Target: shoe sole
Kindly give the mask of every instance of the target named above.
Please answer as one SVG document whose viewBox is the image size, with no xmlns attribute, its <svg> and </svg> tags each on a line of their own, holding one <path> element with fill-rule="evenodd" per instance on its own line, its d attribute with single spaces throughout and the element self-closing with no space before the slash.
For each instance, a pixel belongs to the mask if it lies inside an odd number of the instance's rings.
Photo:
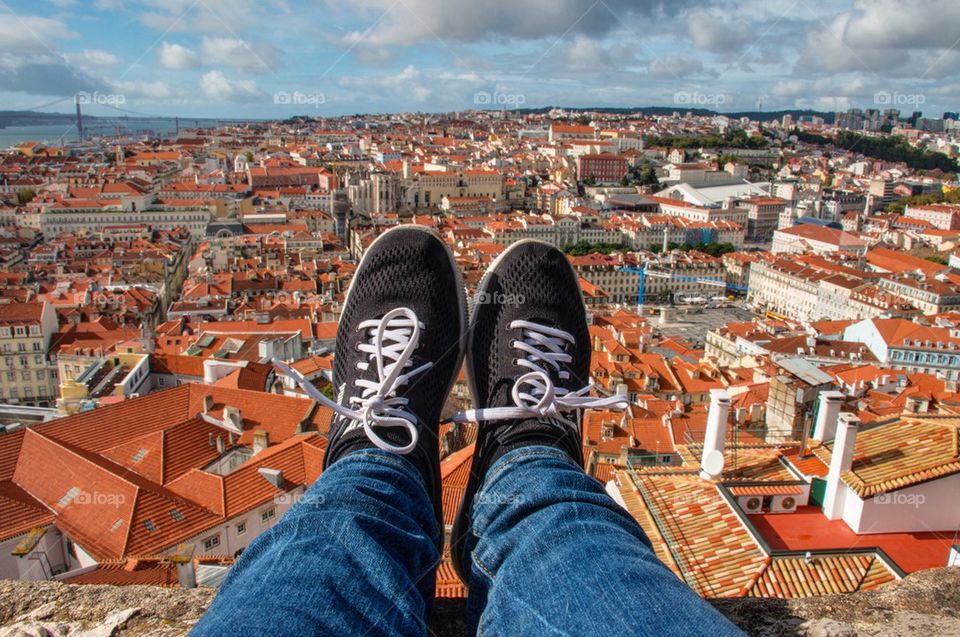
<svg viewBox="0 0 960 637">
<path fill-rule="evenodd" d="M 469 510 L 474 498 L 479 479 L 471 467 L 470 476 L 458 509 L 451 534 L 451 561 L 455 572 L 465 586 L 470 587 L 462 562 L 462 549 L 470 524 Z M 476 376 L 474 364 L 473 338 L 477 317 L 477 309 L 475 304 L 471 310 L 467 333 L 466 356 L 466 372 L 468 387 L 471 395 L 476 402 L 478 394 L 475 381 Z M 529 244 L 555 246 L 536 239 L 523 239 L 511 245 L 495 258 L 481 278 L 476 291 L 475 298 L 486 293 L 490 278 L 496 269 L 513 251 Z M 476 451 L 482 447 L 484 429 L 477 422 L 477 435 L 474 458 L 476 458 Z M 579 292 L 582 297 L 578 276 L 571 266 Z M 486 407 L 475 404 L 475 408 Z"/>
<path fill-rule="evenodd" d="M 467 305 L 467 296 L 462 274 L 457 264 L 451 248 L 437 233 L 425 226 L 413 225 L 401 225 L 390 229 L 378 236 L 366 250 L 357 267 L 358 274 L 376 245 L 391 233 L 402 230 L 422 232 L 431 236 L 440 242 L 444 249 L 454 273 L 459 299 L 458 307 L 460 318 L 460 339 L 458 357 L 454 367 L 455 371 L 443 395 L 448 396 L 456 381 L 463 363 L 466 351 L 468 318 Z M 442 483 L 438 483 L 439 499 L 435 503 L 439 527 L 443 530 L 442 495 Z M 357 277 L 353 276 L 344 299 L 343 307 L 348 307 Z M 439 554 L 442 555 L 445 534 L 441 532 L 438 548 Z M 438 466 L 437 479 L 440 480 L 438 459 Z M 432 500 L 435 494 L 430 494 Z"/>
</svg>

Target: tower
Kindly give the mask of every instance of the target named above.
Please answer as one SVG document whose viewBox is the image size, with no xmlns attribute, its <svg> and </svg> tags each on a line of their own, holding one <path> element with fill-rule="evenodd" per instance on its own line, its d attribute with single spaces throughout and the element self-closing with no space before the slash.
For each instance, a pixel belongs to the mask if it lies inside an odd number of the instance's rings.
<svg viewBox="0 0 960 637">
<path fill-rule="evenodd" d="M 80 94 L 75 95 L 75 100 L 77 120 L 77 127 L 78 131 L 79 141 L 83 142 L 83 128 L 81 108 Z"/>
</svg>

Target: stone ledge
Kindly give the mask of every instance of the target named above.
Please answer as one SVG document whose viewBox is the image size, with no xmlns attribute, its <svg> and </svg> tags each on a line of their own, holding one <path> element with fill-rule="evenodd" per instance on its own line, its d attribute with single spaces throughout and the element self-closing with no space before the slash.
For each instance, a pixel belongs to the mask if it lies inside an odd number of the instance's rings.
<svg viewBox="0 0 960 637">
<path fill-rule="evenodd" d="M 932 635 L 960 634 L 960 568 L 918 572 L 900 582 L 871 592 L 793 600 L 759 599 L 717 600 L 714 605 L 749 634 L 758 636 L 805 635 L 811 637 L 842 637 L 921 634 Z M 171 637 L 185 635 L 203 614 L 213 597 L 213 591 L 206 589 L 163 588 L 144 586 L 79 586 L 48 582 L 0 581 L 0 637 L 63 635 L 73 637 L 133 637 L 146 636 Z M 431 624 L 432 632 L 439 637 L 458 637 L 465 634 L 464 600 L 440 600 Z"/>
</svg>

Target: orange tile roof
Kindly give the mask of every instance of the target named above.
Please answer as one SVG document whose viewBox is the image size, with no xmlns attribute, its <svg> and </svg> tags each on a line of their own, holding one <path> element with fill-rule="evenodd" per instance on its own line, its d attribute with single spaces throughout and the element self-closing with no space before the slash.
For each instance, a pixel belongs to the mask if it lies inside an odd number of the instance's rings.
<svg viewBox="0 0 960 637">
<path fill-rule="evenodd" d="M 857 435 L 852 469 L 841 476 L 844 482 L 863 499 L 960 472 L 960 447 L 957 442 L 960 419 L 954 416 L 905 417 L 895 421 L 861 429 Z M 813 447 L 813 451 L 828 467 L 831 462 L 833 441 Z"/>
<path fill-rule="evenodd" d="M 766 555 L 750 534 L 737 514 L 720 494 L 713 483 L 692 475 L 664 475 L 654 476 L 636 475 L 635 483 L 643 501 L 655 520 L 672 556 L 689 585 L 701 595 L 709 597 L 739 597 L 746 593 L 766 565 Z"/>
<path fill-rule="evenodd" d="M 857 554 L 817 555 L 810 558 L 780 556 L 772 558 L 747 595 L 751 597 L 771 597 L 785 599 L 799 598 L 819 595 L 840 594 L 871 590 L 900 579 L 874 552 Z"/>
<path fill-rule="evenodd" d="M 296 487 L 309 485 L 320 475 L 324 443 L 318 432 L 327 431 L 330 413 L 309 400 L 242 390 L 189 384 L 50 422 L 0 437 L 0 537 L 10 537 L 35 527 L 54 523 L 98 560 L 155 553 L 196 535 Z M 254 428 L 268 432 L 270 446 L 224 477 L 202 470 L 220 455 L 212 437 L 220 437 L 227 444 L 251 445 Z M 207 414 L 221 419 L 225 405 L 239 408 L 244 432 L 235 438 L 222 429 L 199 418 L 206 395 L 213 399 Z M 286 484 L 279 490 L 258 473 L 260 466 L 281 470 Z"/>
<path fill-rule="evenodd" d="M 444 522 L 447 526 L 453 524 L 470 475 L 470 470 L 475 449 L 475 444 L 471 444 L 448 456 L 441 461 L 440 469 L 441 473 Z"/>
</svg>

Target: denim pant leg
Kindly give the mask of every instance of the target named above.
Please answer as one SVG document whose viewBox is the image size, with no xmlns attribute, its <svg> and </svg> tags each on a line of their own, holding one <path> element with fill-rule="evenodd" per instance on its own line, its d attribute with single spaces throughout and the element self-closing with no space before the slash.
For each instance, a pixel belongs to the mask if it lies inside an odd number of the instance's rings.
<svg viewBox="0 0 960 637">
<path fill-rule="evenodd" d="M 715 637 L 743 634 L 673 574 L 656 557 L 647 538 L 635 520 L 605 492 L 602 484 L 585 474 L 566 454 L 550 447 L 530 446 L 509 452 L 492 466 L 473 503 L 471 536 L 467 539 L 465 565 L 470 571 L 470 598 L 468 602 L 468 623 L 484 635 L 641 635 L 676 636 L 707 635 Z"/>
<path fill-rule="evenodd" d="M 378 450 L 361 450 L 345 456 L 332 465 L 274 527 L 255 539 L 234 565 L 212 605 L 191 634 L 195 636 L 367 635 L 427 635 L 427 617 L 434 595 L 436 568 L 440 560 L 436 546 L 440 534 L 432 504 L 418 470 L 406 459 Z"/>
</svg>

